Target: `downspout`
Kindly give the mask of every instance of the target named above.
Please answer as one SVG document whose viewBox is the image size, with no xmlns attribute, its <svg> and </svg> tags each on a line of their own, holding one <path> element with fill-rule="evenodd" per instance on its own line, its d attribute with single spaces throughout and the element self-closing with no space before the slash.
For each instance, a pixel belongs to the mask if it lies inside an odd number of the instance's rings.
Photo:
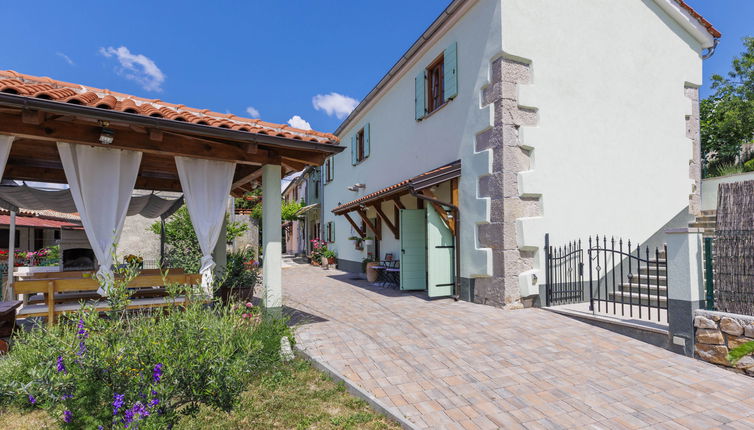
<svg viewBox="0 0 754 430">
<path fill-rule="evenodd" d="M 460 297 L 460 242 L 459 238 L 460 228 L 460 217 L 459 215 L 460 211 L 458 207 L 449 203 L 420 194 L 412 186 L 409 189 L 410 194 L 418 199 L 424 200 L 433 203 L 451 208 L 455 222 L 456 227 L 454 233 L 454 243 L 455 241 L 454 252 L 455 273 L 454 280 L 454 291 L 453 300 L 458 301 Z"/>
<path fill-rule="evenodd" d="M 713 47 L 707 48 L 706 52 L 702 53 L 702 59 L 705 60 L 713 56 L 718 45 L 720 40 L 719 38 L 715 38 L 713 43 Z"/>
</svg>

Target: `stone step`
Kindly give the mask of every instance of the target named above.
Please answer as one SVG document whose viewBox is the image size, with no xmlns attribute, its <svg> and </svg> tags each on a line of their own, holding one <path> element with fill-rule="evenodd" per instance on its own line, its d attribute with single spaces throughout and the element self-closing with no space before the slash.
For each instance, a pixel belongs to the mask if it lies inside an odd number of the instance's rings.
<svg viewBox="0 0 754 430">
<path fill-rule="evenodd" d="M 702 210 L 701 212 L 701 216 L 716 216 L 716 210 Z"/>
<path fill-rule="evenodd" d="M 641 305 L 657 306 L 658 302 L 657 296 L 651 294 L 617 291 L 614 293 L 610 291 L 608 295 L 610 300 L 614 300 L 619 303 Z M 659 304 L 665 306 L 667 303 L 667 298 L 661 295 L 659 298 Z"/>
<path fill-rule="evenodd" d="M 656 296 L 659 287 L 660 296 L 667 296 L 667 284 L 658 286 L 653 284 L 647 285 L 643 283 L 641 284 L 631 283 L 619 284 L 620 291 L 638 293 L 649 293 Z"/>
<path fill-rule="evenodd" d="M 715 230 L 716 226 L 716 223 L 707 223 L 693 222 L 689 224 L 689 228 L 694 228 L 708 230 Z"/>
<path fill-rule="evenodd" d="M 649 275 L 645 274 L 647 273 L 637 274 L 633 273 L 631 278 L 626 277 L 627 282 L 623 283 L 639 284 L 644 285 L 648 284 L 653 285 L 667 285 L 667 273 L 653 273 Z"/>
<path fill-rule="evenodd" d="M 664 265 L 654 266 L 656 265 L 650 265 L 649 267 L 645 266 L 641 266 L 639 269 L 639 272 L 643 278 L 647 274 L 654 276 L 658 274 L 661 276 L 667 276 L 667 267 Z"/>
</svg>

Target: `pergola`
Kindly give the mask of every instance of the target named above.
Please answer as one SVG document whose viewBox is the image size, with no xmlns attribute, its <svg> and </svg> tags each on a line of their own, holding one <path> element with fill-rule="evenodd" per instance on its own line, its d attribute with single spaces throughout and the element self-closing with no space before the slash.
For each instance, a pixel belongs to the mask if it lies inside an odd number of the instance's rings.
<svg viewBox="0 0 754 430">
<path fill-rule="evenodd" d="M 183 191 L 198 236 L 202 239 L 202 229 L 212 232 L 216 243 L 222 221 L 210 215 L 212 190 L 230 190 L 230 195 L 239 196 L 260 184 L 263 188 L 263 230 L 265 305 L 274 308 L 282 306 L 281 279 L 280 181 L 282 175 L 313 165 L 321 165 L 326 158 L 343 150 L 333 135 L 250 119 L 177 105 L 54 80 L 24 75 L 9 71 L 0 71 L 0 169 L 3 157 L 8 156 L 1 178 L 56 183 L 68 183 L 78 196 L 77 207 L 84 220 L 86 200 L 102 190 L 92 191 L 87 198 L 86 189 L 93 190 L 98 160 L 116 152 L 124 156 L 112 163 L 126 180 L 113 186 L 111 192 L 116 193 L 118 187 L 159 191 Z M 137 170 L 133 182 L 127 173 L 129 155 L 135 155 Z M 98 219 L 90 219 L 89 224 L 96 224 Z M 84 148 L 101 148 L 94 151 Z"/>
</svg>

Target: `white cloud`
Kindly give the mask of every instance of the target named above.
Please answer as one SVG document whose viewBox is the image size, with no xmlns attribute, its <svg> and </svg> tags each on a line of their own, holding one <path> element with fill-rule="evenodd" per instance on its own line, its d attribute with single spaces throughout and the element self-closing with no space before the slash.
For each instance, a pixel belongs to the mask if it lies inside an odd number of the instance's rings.
<svg viewBox="0 0 754 430">
<path fill-rule="evenodd" d="M 162 91 L 161 85 L 165 80 L 165 76 L 152 59 L 140 54 L 132 54 L 127 47 L 123 46 L 117 48 L 110 47 L 106 48 L 102 47 L 99 51 L 102 55 L 109 58 L 115 56 L 122 67 L 118 68 L 118 73 L 129 79 L 138 82 L 146 91 Z"/>
<path fill-rule="evenodd" d="M 56 52 L 56 55 L 60 57 L 68 64 L 72 66 L 76 65 L 75 64 L 73 60 L 65 54 L 61 52 Z"/>
<path fill-rule="evenodd" d="M 288 124 L 293 127 L 305 130 L 311 130 L 311 128 L 310 124 L 298 115 L 294 115 L 293 117 L 288 120 Z"/>
<path fill-rule="evenodd" d="M 246 108 L 246 109 L 247 114 L 252 118 L 259 118 L 260 116 L 260 112 L 255 108 L 251 106 L 250 106 Z"/>
<path fill-rule="evenodd" d="M 326 94 L 320 94 L 316 95 L 312 98 L 312 102 L 315 109 L 325 111 L 330 116 L 334 115 L 339 119 L 345 118 L 358 105 L 358 101 L 353 98 L 333 92 Z"/>
</svg>

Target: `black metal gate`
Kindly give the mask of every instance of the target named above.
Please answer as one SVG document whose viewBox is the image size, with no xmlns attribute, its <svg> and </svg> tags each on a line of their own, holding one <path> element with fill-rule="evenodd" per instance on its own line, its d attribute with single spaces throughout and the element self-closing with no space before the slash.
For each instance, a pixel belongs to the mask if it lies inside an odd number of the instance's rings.
<svg viewBox="0 0 754 430">
<path fill-rule="evenodd" d="M 549 244 L 549 233 L 545 237 L 546 269 L 546 306 L 551 306 L 574 303 L 580 303 L 585 301 L 583 274 L 584 265 L 583 260 L 583 251 L 580 240 L 567 243 L 563 246 L 554 247 Z"/>
<path fill-rule="evenodd" d="M 608 238 L 604 236 L 589 237 L 587 241 L 587 249 L 583 250 L 581 240 L 568 242 L 565 246 L 554 247 L 549 244 L 549 235 L 545 235 L 546 283 L 546 306 L 552 306 L 576 303 L 589 303 L 589 310 L 598 313 L 604 313 L 642 319 L 649 319 L 661 321 L 666 318 L 667 302 L 667 248 L 650 250 L 650 246 L 632 245 L 630 240 L 624 243 L 622 239 Z"/>
</svg>

